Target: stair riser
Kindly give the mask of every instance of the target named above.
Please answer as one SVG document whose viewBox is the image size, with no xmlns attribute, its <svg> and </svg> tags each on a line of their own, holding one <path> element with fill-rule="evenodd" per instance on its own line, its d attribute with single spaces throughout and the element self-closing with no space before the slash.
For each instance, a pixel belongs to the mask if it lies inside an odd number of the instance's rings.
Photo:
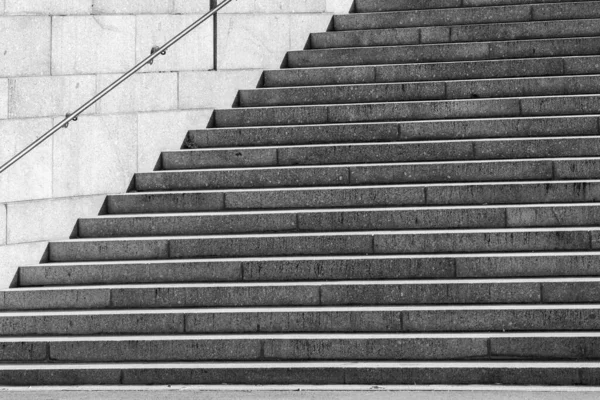
<svg viewBox="0 0 600 400">
<path fill-rule="evenodd" d="M 378 306 L 468 304 L 529 304 L 552 303 L 600 303 L 600 282 L 528 282 L 409 284 L 398 284 L 390 283 L 385 285 L 369 284 L 352 285 L 344 284 L 334 285 L 294 286 L 232 287 L 150 288 L 134 288 L 78 289 L 34 290 L 4 293 L 0 311 L 103 309 L 138 309 L 227 307 L 331 306 Z"/>
<path fill-rule="evenodd" d="M 259 367 L 250 368 L 230 366 L 226 368 L 216 368 L 210 365 L 205 365 L 199 368 L 174 366 L 119 369 L 71 369 L 21 369 L 13 370 L 6 368 L 0 372 L 0 384 L 7 386 L 64 385 L 191 385 L 219 385 L 228 384 L 261 385 L 285 384 L 292 385 L 361 384 L 366 385 L 381 384 L 399 385 L 430 384 L 474 384 L 537 385 L 541 381 L 548 385 L 575 385 L 598 386 L 599 368 L 583 366 L 548 368 L 543 367 L 503 368 L 499 367 L 491 369 L 479 366 L 459 368 L 411 367 L 400 368 L 388 367 L 375 368 L 363 367 L 353 367 L 325 368 L 316 366 L 295 368 L 291 366 L 284 366 L 279 368 Z"/>
<path fill-rule="evenodd" d="M 399 138 L 398 123 L 377 123 L 372 124 L 332 125 L 322 126 L 318 125 L 304 126 L 291 126 L 255 128 L 245 129 L 241 128 L 229 129 L 207 129 L 190 131 L 186 139 L 185 147 L 190 149 L 197 148 L 237 146 L 252 146 L 286 144 L 311 144 L 344 142 L 349 143 L 393 141 Z"/>
<path fill-rule="evenodd" d="M 160 341 L 161 340 L 129 341 L 44 342 L 2 343 L 4 350 L 0 358 L 4 362 L 45 362 L 48 353 L 52 362 L 121 362 L 230 361 L 307 360 L 443 360 L 490 359 L 487 338 L 444 339 L 404 339 L 395 339 L 276 339 L 188 340 Z M 559 355 L 567 359 L 570 353 L 580 355 L 570 346 Z M 579 341 L 590 346 L 598 341 L 591 338 Z M 543 343 L 556 343 L 552 339 Z M 515 340 L 513 346 L 521 344 Z M 594 358 L 595 354 L 588 358 Z"/>
<path fill-rule="evenodd" d="M 494 118 L 575 115 L 596 115 L 600 107 L 600 95 L 582 95 L 577 96 L 536 97 L 450 100 L 386 103 L 375 103 L 339 105 L 323 105 L 307 106 L 223 109 L 215 111 L 215 122 L 218 127 L 266 126 L 281 125 L 336 124 L 348 123 L 433 120 L 471 118 Z"/>
<path fill-rule="evenodd" d="M 106 261 L 164 259 L 187 259 L 201 257 L 233 257 L 315 255 L 340 255 L 442 253 L 481 252 L 498 252 L 592 250 L 600 248 L 599 231 L 591 231 L 533 232 L 455 233 L 387 234 L 372 234 L 292 236 L 253 236 L 215 238 L 207 237 L 183 239 L 161 239 L 105 241 L 100 240 L 80 242 L 56 242 L 50 244 L 50 261 L 56 262 Z"/>
<path fill-rule="evenodd" d="M 488 7 L 437 9 L 369 14 L 365 13 L 357 13 L 334 16 L 334 29 L 338 31 L 372 29 L 429 26 L 444 26 L 474 24 L 484 24 L 510 22 L 518 22 L 594 18 L 600 17 L 600 2 L 589 1 L 580 3 L 574 2 L 566 4 L 543 4 Z"/>
<path fill-rule="evenodd" d="M 0 309 L 6 311 L 36 310 L 99 309 L 132 309 L 159 308 L 285 306 L 368 305 L 454 304 L 541 303 L 542 293 L 548 297 L 548 290 L 543 283 L 510 283 L 508 284 L 485 284 L 391 285 L 381 286 L 376 285 L 355 287 L 345 285 L 333 286 L 297 286 L 230 288 L 225 287 L 124 289 L 75 289 L 44 291 L 36 290 L 4 293 L 4 299 Z M 570 284 L 553 284 L 547 286 L 562 293 L 574 286 L 578 294 L 589 289 L 598 291 L 600 283 L 578 285 Z M 547 302 L 558 299 L 563 302 L 570 302 L 568 293 L 560 297 L 551 295 Z M 598 296 L 588 295 L 587 302 L 598 301 Z M 577 300 L 582 296 L 572 296 Z"/>
<path fill-rule="evenodd" d="M 85 315 L 30 316 L 24 315 L 17 318 L 0 317 L 0 330 L 3 336 L 39 336 L 41 331 L 45 335 L 154 334 L 209 333 L 305 332 L 309 333 L 326 332 L 387 332 L 391 333 L 406 332 L 442 332 L 583 331 L 600 329 L 597 308 L 574 309 L 480 309 L 409 310 L 337 311 L 287 311 L 271 312 L 265 311 L 247 312 L 231 310 L 231 312 L 172 312 L 161 314 Z"/>
<path fill-rule="evenodd" d="M 204 202 L 206 197 L 202 192 L 155 194 L 115 195 L 108 198 L 110 214 L 190 212 L 221 210 L 311 208 L 362 207 L 416 205 L 520 204 L 537 203 L 550 203 L 591 202 L 600 201 L 600 184 L 596 182 L 587 183 L 542 183 L 448 186 L 399 187 L 319 189 L 270 190 L 214 193 L 219 203 Z"/>
<path fill-rule="evenodd" d="M 244 90 L 240 91 L 240 106 L 245 107 L 258 107 L 298 105 L 338 104 L 392 102 L 419 100 L 441 100 L 485 98 L 595 94 L 600 92 L 600 76 L 574 76 L 572 77 L 555 77 L 520 79 L 490 80 L 439 82 L 421 82 L 401 84 L 382 84 L 347 86 L 337 86 L 273 89 Z"/>
<path fill-rule="evenodd" d="M 251 266 L 237 261 L 223 262 L 197 261 L 199 262 L 151 263 L 117 263 L 108 265 L 98 264 L 51 265 L 45 264 L 19 268 L 18 273 L 20 287 L 43 286 L 70 286 L 124 284 L 173 283 L 226 282 L 236 282 L 243 281 L 244 268 L 252 270 Z"/>
<path fill-rule="evenodd" d="M 596 255 L 542 255 L 527 257 L 515 257 L 505 255 L 501 257 L 461 257 L 358 259 L 334 260 L 330 259 L 298 260 L 230 261 L 223 262 L 207 261 L 152 264 L 141 262 L 134 264 L 49 265 L 45 264 L 34 267 L 19 268 L 19 286 L 95 285 L 161 283 L 226 282 L 262 282 L 334 280 L 409 279 L 522 277 L 600 276 L 600 263 Z"/>
<path fill-rule="evenodd" d="M 517 5 L 530 4 L 553 3 L 570 3 L 575 2 L 572 0 L 355 0 L 355 12 L 360 13 L 378 12 L 399 11 L 427 9 L 462 7 L 495 6 L 502 5 Z"/>
<path fill-rule="evenodd" d="M 342 31 L 311 34 L 311 48 L 318 49 L 353 47 L 409 45 L 466 42 L 494 41 L 578 37 L 588 37 L 600 35 L 600 28 L 597 20 L 580 20 L 575 24 L 571 20 L 522 23 L 510 23 L 487 25 L 470 25 L 411 28 L 380 29 L 351 31 Z"/>
<path fill-rule="evenodd" d="M 504 60 L 476 61 L 440 63 L 412 64 L 326 68 L 269 70 L 264 72 L 264 87 L 284 87 L 354 84 L 433 81 L 469 79 L 482 79 L 571 75 L 582 74 L 600 74 L 599 56 L 585 56 L 583 57 L 557 57 Z"/>
<path fill-rule="evenodd" d="M 79 219 L 79 237 L 87 238 L 173 236 L 216 234 L 287 232 L 316 232 L 412 229 L 540 227 L 567 226 L 600 226 L 600 206 L 573 206 L 501 208 L 476 209 L 439 209 L 372 211 L 309 212 L 271 213 L 246 215 L 240 214 L 213 216 L 186 215 L 121 218 Z"/>
<path fill-rule="evenodd" d="M 489 60 L 517 58 L 596 55 L 600 40 L 597 36 L 590 38 L 576 38 L 486 42 L 424 45 L 415 45 L 387 47 L 353 48 L 300 51 L 292 51 L 288 53 L 288 64 L 290 68 L 296 68 L 391 64 Z"/>
<path fill-rule="evenodd" d="M 136 175 L 136 190 L 141 191 L 212 189 L 237 188 L 252 188 L 310 186 L 334 186 L 384 184 L 449 182 L 468 182 L 520 180 L 585 179 L 600 178 L 600 159 L 577 159 L 494 161 L 431 164 L 425 163 L 403 164 L 368 164 L 364 166 L 306 167 L 261 169 L 172 171 L 158 174 L 154 173 L 142 173 Z"/>
<path fill-rule="evenodd" d="M 565 338 L 525 337 L 507 338 L 496 337 L 484 338 L 437 338 L 407 339 L 399 337 L 391 339 L 266 339 L 172 340 L 134 340 L 65 342 L 2 342 L 3 350 L 0 362 L 46 362 L 48 357 L 54 362 L 174 362 L 223 361 L 263 361 L 346 360 L 350 361 L 363 360 L 401 361 L 420 360 L 436 361 L 453 360 L 512 360 L 517 353 L 525 359 L 538 361 L 557 360 L 600 360 L 598 337 Z"/>
<path fill-rule="evenodd" d="M 305 147 L 255 148 L 235 148 L 231 149 L 166 152 L 162 154 L 163 169 L 172 170 L 237 167 L 255 167 L 278 166 L 350 164 L 360 161 L 366 163 L 384 163 L 426 161 L 470 160 L 562 157 L 592 157 L 600 155 L 600 136 L 586 138 L 514 140 L 466 141 L 455 142 L 451 141 L 439 142 L 400 143 L 394 142 L 382 144 L 354 145 L 340 145 Z"/>
<path fill-rule="evenodd" d="M 466 139 L 520 137 L 584 135 L 598 135 L 600 131 L 597 116 L 570 116 L 563 117 L 512 118 L 498 119 L 420 121 L 408 122 L 335 125 L 285 126 L 278 127 L 209 129 L 192 131 L 188 134 L 186 147 L 191 149 L 200 148 L 290 145 L 354 143 L 423 140 L 444 140 L 461 138 Z"/>
</svg>

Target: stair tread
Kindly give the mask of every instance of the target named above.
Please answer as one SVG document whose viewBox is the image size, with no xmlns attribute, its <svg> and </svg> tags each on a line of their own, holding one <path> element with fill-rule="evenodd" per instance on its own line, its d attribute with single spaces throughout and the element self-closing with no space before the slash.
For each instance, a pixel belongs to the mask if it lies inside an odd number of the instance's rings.
<svg viewBox="0 0 600 400">
<path fill-rule="evenodd" d="M 260 369 L 264 368 L 275 369 L 335 368 L 350 369 L 367 368 L 371 369 L 384 368 L 438 368 L 442 369 L 473 368 L 512 368 L 516 369 L 539 368 L 553 369 L 564 368 L 600 368 L 600 362 L 594 361 L 465 361 L 379 361 L 375 362 L 355 361 L 298 361 L 292 362 L 288 361 L 280 362 L 267 361 L 253 362 L 199 362 L 119 363 L 54 363 L 50 364 L 38 363 L 0 364 L 0 371 L 57 370 L 116 369 L 122 370 L 127 369 L 221 369 L 228 370 L 240 368 L 247 369 Z"/>
<path fill-rule="evenodd" d="M 230 288 L 291 287 L 310 287 L 361 286 L 425 286 L 478 284 L 485 285 L 508 284 L 537 283 L 600 283 L 600 277 L 566 277 L 520 278 L 491 278 L 477 279 L 469 278 L 433 279 L 384 280 L 325 281 L 261 282 L 229 282 L 207 283 L 171 283 L 149 284 L 125 284 L 69 286 L 38 287 L 34 288 L 20 287 L 0 290 L 0 295 L 8 295 L 12 293 L 35 292 L 82 291 L 109 290 L 176 289 Z"/>
<path fill-rule="evenodd" d="M 579 226 L 569 227 L 564 227 L 525 227 L 505 228 L 443 229 L 415 230 L 417 229 L 403 230 L 387 230 L 375 231 L 371 230 L 359 231 L 315 232 L 294 232 L 272 233 L 254 233 L 232 234 L 198 235 L 166 236 L 144 237 L 92 238 L 75 238 L 68 240 L 53 241 L 54 244 L 65 243 L 105 242 L 128 241 L 159 241 L 164 240 L 168 241 L 177 240 L 200 239 L 246 238 L 298 237 L 339 236 L 363 236 L 368 235 L 373 236 L 396 235 L 422 235 L 476 233 L 537 232 L 568 232 L 575 231 L 586 232 L 584 231 L 593 232 L 600 231 L 600 227 L 596 226 L 584 227 Z"/>
<path fill-rule="evenodd" d="M 384 382 L 535 383 L 545 379 L 557 384 L 594 384 L 600 363 L 595 347 L 599 341 L 600 233 L 600 174 L 600 153 L 593 143 L 600 138 L 600 91 L 592 93 L 599 77 L 600 1 L 508 0 L 460 0 L 445 8 L 452 0 L 356 0 L 357 10 L 398 7 L 406 9 L 333 16 L 332 31 L 312 35 L 316 48 L 288 52 L 287 69 L 265 71 L 264 87 L 241 91 L 237 108 L 215 110 L 213 127 L 189 132 L 184 149 L 163 152 L 161 170 L 136 174 L 135 192 L 109 196 L 105 215 L 79 219 L 78 238 L 50 242 L 47 263 L 20 267 L 18 287 L 0 290 L 0 361 L 0 384 L 95 383 L 220 382 L 320 380 L 348 383 L 378 380 Z M 429 230 L 420 217 L 428 212 L 439 213 Z M 395 40 L 397 36 L 419 32 L 418 41 Z M 481 97 L 473 98 L 470 85 L 481 85 Z M 423 38 L 442 29 L 448 37 Z M 353 342 L 359 345 L 346 355 L 342 351 Z"/>
<path fill-rule="evenodd" d="M 451 26 L 457 28 L 461 27 L 478 26 L 487 27 L 511 25 L 515 25 L 519 26 L 526 25 L 531 25 L 547 23 L 562 23 L 567 22 L 571 23 L 576 22 L 591 21 L 596 21 L 600 19 L 596 17 L 590 17 L 586 18 L 577 18 L 576 21 L 572 19 L 531 20 L 525 21 L 510 21 L 502 22 L 480 23 L 474 23 L 454 25 Z M 428 28 L 447 27 L 447 25 L 425 25 L 421 26 L 400 27 L 392 28 L 372 28 L 349 30 L 335 30 L 324 32 L 311 33 L 311 35 L 330 35 L 359 32 L 382 31 L 388 31 Z M 403 11 L 390 11 L 367 13 L 356 13 L 350 15 L 358 15 L 362 16 L 366 15 L 375 14 L 379 16 L 389 14 L 394 14 L 418 11 L 422 12 L 426 10 L 405 10 Z M 463 10 L 474 10 L 474 7 L 466 7 L 462 8 L 452 7 L 447 8 L 427 9 L 426 12 L 434 11 L 442 11 L 446 12 L 450 10 L 462 9 Z M 505 5 L 500 6 L 490 6 L 493 7 L 508 7 Z M 589 0 L 595 3 L 599 3 L 597 1 Z M 582 2 L 573 2 L 577 4 Z"/>
<path fill-rule="evenodd" d="M 266 333 L 228 334 L 186 334 L 168 335 L 162 334 L 150 335 L 114 335 L 101 336 L 97 335 L 85 336 L 66 336 L 4 337 L 0 338 L 0 343 L 70 342 L 94 342 L 98 341 L 113 342 L 138 341 L 142 342 L 159 341 L 182 341 L 195 340 L 216 341 L 239 340 L 325 340 L 357 340 L 432 339 L 481 338 L 600 338 L 600 331 L 577 331 L 573 332 L 563 331 L 543 331 L 535 332 L 488 332 L 482 333 L 478 332 L 418 333 L 408 332 L 392 333 Z"/>
<path fill-rule="evenodd" d="M 243 107 L 228 109 L 218 109 L 217 112 L 224 112 L 228 111 L 232 112 L 237 111 L 259 111 L 267 109 L 283 109 L 306 108 L 336 107 L 341 106 L 358 106 L 375 104 L 379 104 L 432 103 L 461 102 L 483 102 L 494 101 L 517 100 L 534 100 L 538 99 L 542 100 L 553 99 L 559 99 L 596 98 L 600 96 L 600 94 L 572 94 L 570 95 L 549 95 L 527 96 L 522 96 L 508 97 L 464 99 L 438 100 L 426 100 L 404 101 L 374 102 L 351 103 L 306 105 L 283 105 L 273 106 L 251 107 Z M 586 116 L 595 115 L 597 114 L 585 114 Z"/>
<path fill-rule="evenodd" d="M 454 1 L 444 0 L 435 2 L 430 0 L 425 0 L 421 2 L 414 1 L 410 2 L 399 2 L 391 0 L 393 7 L 407 7 L 401 10 L 426 10 L 433 9 L 462 8 L 487 7 L 490 4 L 503 4 L 507 5 L 524 4 L 534 5 L 551 4 L 579 3 L 592 0 L 505 0 L 504 2 L 482 1 L 474 0 L 465 2 L 460 0 Z M 391 7 L 388 5 L 391 1 L 358 0 L 356 6 L 355 12 L 361 14 L 367 12 L 374 13 L 382 11 L 376 11 L 377 7 L 382 8 Z M 434 6 L 427 6 L 432 3 Z"/>
<path fill-rule="evenodd" d="M 329 52 L 335 52 L 351 50 L 366 51 L 370 49 L 379 50 L 402 48 L 421 48 L 446 47 L 453 47 L 478 44 L 492 44 L 496 45 L 502 43 L 511 43 L 518 42 L 522 43 L 527 42 L 540 42 L 544 43 L 560 41 L 573 41 L 599 38 L 600 36 L 582 36 L 578 37 L 539 38 L 535 39 L 507 40 L 494 41 L 488 40 L 478 42 L 461 42 L 427 43 L 396 45 L 373 46 L 365 47 L 354 47 L 334 48 L 314 49 L 310 48 L 301 50 L 292 51 L 289 53 L 306 53 Z M 519 58 L 509 58 L 512 59 L 526 59 L 530 57 L 521 57 Z M 420 62 L 423 63 L 440 63 L 438 62 Z M 530 58 L 546 58 L 538 56 Z M 395 64 L 380 64 L 383 65 L 397 65 Z M 460 61 L 446 61 L 449 62 L 462 62 Z M 590 54 L 585 54 L 588 56 L 594 56 Z M 298 70 L 298 67 L 291 67 Z"/>
<path fill-rule="evenodd" d="M 545 184 L 573 184 L 600 183 L 599 179 L 548 180 L 545 179 L 541 180 L 507 181 L 473 182 L 445 182 L 392 184 L 364 185 L 331 186 L 297 187 L 273 188 L 241 188 L 205 189 L 184 190 L 141 192 L 131 192 L 119 195 L 110 195 L 114 197 L 124 197 L 156 195 L 170 195 L 201 193 L 225 193 L 229 192 L 233 193 L 246 192 L 265 192 L 304 191 L 337 190 L 367 188 L 367 189 L 390 188 L 429 187 L 448 187 L 483 186 L 520 185 Z"/>
<path fill-rule="evenodd" d="M 451 118 L 440 120 L 397 121 L 392 122 L 388 121 L 351 122 L 335 123 L 298 124 L 284 125 L 255 126 L 233 127 L 213 127 L 193 130 L 192 132 L 208 131 L 212 131 L 217 133 L 227 131 L 260 131 L 266 129 L 292 129 L 296 128 L 327 127 L 386 126 L 384 125 L 407 124 L 421 124 L 430 122 L 443 123 L 469 122 L 480 121 L 528 120 L 544 120 L 567 119 L 578 119 L 596 117 L 600 117 L 600 113 L 596 114 L 588 114 L 584 115 L 576 114 L 572 115 L 528 116 L 511 117 L 467 118 Z M 283 106 L 280 108 L 300 108 L 305 106 Z M 570 97 L 568 96 L 536 96 L 541 98 L 552 97 Z M 372 104 L 374 103 L 351 103 L 346 105 Z M 412 103 L 410 102 L 390 102 L 393 103 Z M 239 110 L 237 109 L 221 109 L 224 110 Z M 578 97 L 584 97 L 590 95 L 581 95 Z M 262 107 L 265 108 L 278 108 L 276 107 Z M 525 97 L 525 99 L 530 99 L 530 97 Z M 337 104 L 334 106 L 339 106 L 342 104 Z M 317 108 L 323 106 L 313 106 Z M 464 99 L 459 101 L 468 101 Z M 460 100 L 451 100 L 455 102 Z"/>
<path fill-rule="evenodd" d="M 295 86 L 260 87 L 251 89 L 242 89 L 241 92 L 262 92 L 266 93 L 280 91 L 301 91 L 317 89 L 327 89 L 363 87 L 382 87 L 410 85 L 416 85 L 416 86 L 446 82 L 459 83 L 463 82 L 470 83 L 505 82 L 513 82 L 537 80 L 541 79 L 548 80 L 558 80 L 580 78 L 596 78 L 600 79 L 600 74 L 567 74 L 563 75 L 546 75 L 515 77 L 499 77 L 464 79 L 465 78 L 450 79 L 442 79 L 423 81 L 407 81 L 385 82 L 376 82 L 345 84 L 317 85 Z M 544 96 L 531 96 L 534 97 L 546 97 Z M 579 94 L 580 97 L 586 94 Z"/>
<path fill-rule="evenodd" d="M 483 311 L 522 310 L 526 311 L 537 310 L 600 310 L 600 303 L 546 304 L 535 303 L 537 304 L 496 304 L 474 305 L 412 305 L 342 306 L 283 306 L 279 307 L 269 306 L 241 307 L 161 308 L 94 310 L 48 310 L 0 311 L 0 318 L 31 317 L 73 316 L 132 315 L 201 314 L 229 314 L 244 313 L 248 314 L 263 313 L 294 313 L 315 312 L 319 313 L 338 312 L 371 312 L 386 311 L 391 312 L 414 311 Z"/>
<path fill-rule="evenodd" d="M 297 209 L 269 210 L 212 211 L 200 212 L 166 213 L 124 214 L 111 214 L 92 217 L 81 218 L 80 220 L 90 221 L 120 219 L 152 218 L 171 217 L 182 218 L 195 216 L 199 217 L 206 216 L 227 216 L 250 215 L 290 214 L 305 213 L 319 213 L 326 214 L 330 213 L 353 212 L 359 213 L 378 212 L 444 210 L 500 209 L 539 208 L 544 208 L 563 207 L 567 208 L 588 207 L 600 207 L 600 203 L 594 202 L 575 202 L 573 203 L 557 203 L 503 204 L 469 205 L 451 205 L 447 206 L 433 205 L 393 207 L 331 208 Z"/>
<path fill-rule="evenodd" d="M 588 140 L 599 140 L 600 136 L 596 135 L 574 135 L 572 136 L 541 136 L 533 137 L 473 138 L 459 138 L 445 139 L 423 140 L 399 141 L 364 142 L 352 143 L 336 142 L 321 144 L 274 145 L 270 146 L 242 146 L 199 148 L 192 148 L 164 151 L 162 155 L 194 154 L 209 153 L 227 151 L 242 151 L 246 150 L 251 151 L 267 150 L 322 149 L 327 149 L 336 147 L 349 148 L 379 147 L 386 146 L 403 147 L 421 145 L 450 144 L 486 143 L 521 142 L 545 142 Z"/>
<path fill-rule="evenodd" d="M 112 261 L 52 262 L 41 264 L 26 265 L 20 268 L 37 268 L 70 266 L 119 265 L 153 264 L 157 265 L 168 264 L 199 263 L 217 263 L 240 262 L 271 261 L 269 262 L 288 261 L 353 260 L 375 260 L 380 259 L 384 260 L 397 259 L 416 259 L 423 258 L 427 259 L 446 258 L 483 258 L 492 257 L 496 258 L 509 257 L 533 257 L 575 256 L 600 256 L 600 251 L 591 251 L 561 251 L 539 252 L 523 252 L 461 253 L 410 254 L 352 255 L 331 255 L 297 256 L 234 257 L 222 258 L 202 258 L 167 260 L 134 260 Z"/>
<path fill-rule="evenodd" d="M 499 159 L 477 160 L 457 160 L 435 161 L 401 162 L 378 162 L 362 164 L 334 164 L 312 165 L 297 165 L 242 167 L 216 168 L 203 168 L 183 170 L 161 170 L 144 173 L 139 173 L 138 176 L 147 175 L 158 175 L 181 174 L 208 172 L 225 172 L 248 171 L 290 170 L 313 169 L 357 168 L 363 168 L 389 166 L 418 165 L 452 165 L 502 163 L 533 162 L 564 161 L 593 161 L 600 160 L 600 157 L 585 157 L 555 157 L 541 158 L 543 157 L 529 158 Z"/>
</svg>

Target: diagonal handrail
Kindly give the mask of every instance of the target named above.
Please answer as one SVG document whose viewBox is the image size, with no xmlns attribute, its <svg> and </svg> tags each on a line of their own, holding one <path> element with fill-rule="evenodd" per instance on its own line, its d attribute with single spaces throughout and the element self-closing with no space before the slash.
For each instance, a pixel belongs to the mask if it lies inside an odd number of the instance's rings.
<svg viewBox="0 0 600 400">
<path fill-rule="evenodd" d="M 76 121 L 81 114 L 139 71 L 148 64 L 152 64 L 153 60 L 161 55 L 165 55 L 167 50 L 218 12 L 234 0 L 223 0 L 223 1 L 166 43 L 161 47 L 152 47 L 151 54 L 127 72 L 72 113 L 67 114 L 63 120 L 33 142 L 5 163 L 0 166 L 0 173 L 2 173 L 18 161 L 61 129 L 67 127 L 71 121 Z"/>
</svg>

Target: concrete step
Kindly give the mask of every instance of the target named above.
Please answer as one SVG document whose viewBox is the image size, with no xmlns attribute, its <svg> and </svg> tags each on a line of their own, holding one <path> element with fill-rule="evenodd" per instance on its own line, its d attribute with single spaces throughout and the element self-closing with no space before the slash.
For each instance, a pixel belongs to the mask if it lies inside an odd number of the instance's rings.
<svg viewBox="0 0 600 400">
<path fill-rule="evenodd" d="M 83 238 L 137 237 L 280 232 L 301 232 L 424 229 L 484 228 L 540 227 L 563 226 L 591 226 L 600 225 L 600 203 L 573 203 L 571 204 L 547 204 L 502 206 L 498 205 L 488 206 L 400 207 L 388 208 L 269 211 L 246 211 L 172 214 L 156 214 L 115 216 L 115 215 L 78 219 L 78 237 Z"/>
<path fill-rule="evenodd" d="M 561 360 L 599 360 L 600 354 L 597 349 L 600 344 L 600 335 L 596 332 L 536 332 L 529 333 L 364 334 L 278 334 L 117 336 L 14 338 L 0 338 L 0 345 L 4 349 L 0 356 L 0 362 L 45 363 L 50 360 L 55 363 L 177 362 L 220 361 L 326 361 L 330 360 L 363 361 L 418 361 L 501 360 L 514 361 L 517 354 L 521 360 L 538 361 Z"/>
<path fill-rule="evenodd" d="M 504 252 L 547 251 L 583 251 L 600 249 L 600 227 L 551 227 L 547 228 L 471 229 L 335 232 L 226 235 L 132 238 L 81 239 L 51 242 L 49 246 L 49 262 L 119 261 L 136 260 L 154 260 L 226 257 L 297 256 L 324 255 L 367 255 Z"/>
<path fill-rule="evenodd" d="M 579 115 L 577 116 L 560 116 L 442 120 L 365 123 L 307 125 L 264 127 L 252 127 L 205 129 L 189 131 L 185 146 L 190 149 L 224 147 L 240 147 L 294 145 L 377 142 L 454 139 L 463 138 L 475 139 L 482 138 L 500 138 L 596 135 L 600 133 L 598 115 Z"/>
<path fill-rule="evenodd" d="M 349 85 L 313 86 L 282 88 L 265 88 L 249 90 L 240 90 L 239 95 L 240 107 L 256 107 L 298 105 L 337 104 L 387 102 L 419 100 L 441 100 L 508 97 L 595 94 L 600 93 L 600 75 L 580 76 L 537 77 L 450 81 L 438 81 L 399 83 L 388 83 Z"/>
<path fill-rule="evenodd" d="M 574 95 L 527 97 L 508 97 L 488 99 L 470 99 L 392 102 L 298 106 L 285 106 L 221 109 L 214 112 L 215 123 L 217 127 L 231 127 L 322 124 L 332 124 L 366 122 L 415 121 L 424 120 L 529 117 L 539 116 L 576 115 L 596 114 L 600 108 L 600 94 L 587 94 L 585 95 Z"/>
<path fill-rule="evenodd" d="M 361 256 L 278 257 L 273 257 L 170 261 L 160 260 L 150 261 L 71 263 L 50 263 L 19 268 L 19 287 L 48 286 L 68 286 L 167 283 L 241 282 L 282 282 L 338 280 L 476 278 L 600 276 L 599 252 L 582 252 L 526 253 L 410 255 Z"/>
<path fill-rule="evenodd" d="M 478 7 L 494 5 L 516 5 L 533 4 L 556 3 L 573 3 L 573 0 L 356 0 L 354 12 L 361 13 L 414 10 L 444 8 L 473 7 Z"/>
<path fill-rule="evenodd" d="M 600 44 L 600 37 L 581 37 L 577 38 L 564 38 L 542 39 L 511 41 L 496 41 L 395 46 L 361 47 L 334 49 L 322 49 L 295 51 L 288 52 L 288 67 L 299 68 L 392 64 L 445 62 L 526 58 L 597 55 L 597 49 Z"/>
<path fill-rule="evenodd" d="M 571 137 L 528 138 L 457 140 L 445 141 L 428 141 L 357 143 L 352 144 L 308 145 L 269 147 L 247 147 L 168 151 L 162 153 L 162 170 L 173 170 L 234 167 L 251 167 L 340 164 L 350 164 L 358 162 L 368 163 L 449 160 L 559 157 L 594 156 L 600 155 L 600 136 L 573 136 Z"/>
<path fill-rule="evenodd" d="M 313 33 L 310 37 L 310 48 L 316 49 L 376 46 L 387 46 L 444 43 L 494 41 L 577 37 L 600 36 L 600 25 L 598 19 L 580 19 L 575 23 L 571 20 L 542 21 L 528 22 L 508 22 L 496 24 L 483 24 L 403 28 L 333 31 L 322 33 Z"/>
<path fill-rule="evenodd" d="M 579 2 L 492 6 L 478 7 L 465 7 L 438 9 L 381 12 L 371 13 L 353 13 L 334 16 L 334 30 L 339 31 L 373 29 L 433 26 L 446 26 L 472 24 L 485 24 L 507 22 L 517 22 L 596 18 L 600 17 L 600 1 L 584 1 Z"/>
<path fill-rule="evenodd" d="M 297 68 L 292 68 L 276 70 L 268 70 L 264 72 L 264 87 L 284 87 L 330 85 L 380 83 L 408 82 L 472 79 L 514 78 L 587 74 L 600 74 L 600 56 L 585 56 L 530 58 L 499 60 L 484 60 L 428 63 L 399 64 L 393 65 L 318 67 L 309 69 Z"/>
<path fill-rule="evenodd" d="M 356 256 L 280 257 L 272 257 L 167 261 L 163 260 L 126 262 L 52 263 L 18 268 L 19 287 L 45 286 L 68 286 L 134 284 L 228 282 L 282 282 L 338 280 L 423 279 L 507 278 L 512 277 L 547 277 L 600 276 L 600 252 L 584 252 L 464 254 Z"/>
<path fill-rule="evenodd" d="M 600 180 L 574 180 L 572 181 L 537 181 L 466 183 L 363 186 L 263 189 L 173 192 L 131 193 L 120 195 L 112 195 L 108 197 L 109 214 L 132 214 L 215 211 L 222 210 L 260 210 L 289 209 L 302 207 L 306 209 L 319 208 L 354 207 L 384 207 L 424 205 L 456 205 L 562 203 L 591 202 L 600 201 Z"/>
<path fill-rule="evenodd" d="M 324 307 L 227 308 L 144 310 L 99 310 L 6 312 L 0 313 L 0 331 L 3 338 L 19 336 L 55 336 L 200 334 L 217 333 L 353 333 L 450 332 L 597 331 L 600 327 L 598 316 L 600 306 L 595 304 L 522 305 L 371 306 L 367 307 L 347 306 Z"/>
<path fill-rule="evenodd" d="M 248 385 L 290 384 L 297 385 L 349 385 L 356 384 L 371 385 L 375 384 L 384 385 L 478 384 L 533 385 L 543 382 L 548 385 L 595 386 L 599 383 L 600 364 L 592 362 L 508 362 L 504 361 L 436 362 L 343 362 L 279 362 L 169 363 L 51 364 L 9 364 L 0 367 L 0 384 L 7 386 L 58 385 L 209 385 L 239 384 Z"/>
<path fill-rule="evenodd" d="M 583 277 L 579 278 L 510 279 L 410 280 L 311 282 L 249 283 L 218 283 L 133 285 L 36 288 L 20 288 L 0 291 L 0 310 L 7 311 L 112 309 L 116 310 L 143 309 L 230 307 L 338 306 L 357 305 L 355 306 L 470 304 L 539 304 L 600 303 L 600 278 Z"/>
<path fill-rule="evenodd" d="M 256 188 L 336 186 L 415 183 L 423 183 L 492 182 L 516 180 L 545 180 L 596 179 L 600 178 L 600 157 L 588 158 L 550 158 L 528 159 L 428 162 L 373 164 L 302 166 L 282 167 L 259 167 L 251 168 L 161 171 L 136 174 L 135 185 L 137 191 L 148 191 L 249 188 Z"/>
</svg>

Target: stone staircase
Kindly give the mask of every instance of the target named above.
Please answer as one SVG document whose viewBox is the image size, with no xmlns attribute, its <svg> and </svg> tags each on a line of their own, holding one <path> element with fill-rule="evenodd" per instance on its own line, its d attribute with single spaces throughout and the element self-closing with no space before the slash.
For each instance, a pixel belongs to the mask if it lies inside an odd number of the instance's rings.
<svg viewBox="0 0 600 400">
<path fill-rule="evenodd" d="M 356 13 L 334 17 L 333 31 L 311 35 L 311 49 L 288 53 L 286 69 L 265 71 L 263 88 L 240 91 L 238 108 L 215 111 L 213 128 L 189 132 L 185 150 L 163 153 L 161 171 L 136 175 L 134 192 L 107 198 L 107 215 L 78 221 L 78 238 L 49 244 L 49 264 L 20 268 L 17 287 L 0 293 L 0 385 L 151 384 L 438 384 L 600 385 L 600 1 L 516 0 L 356 0 Z"/>
</svg>

